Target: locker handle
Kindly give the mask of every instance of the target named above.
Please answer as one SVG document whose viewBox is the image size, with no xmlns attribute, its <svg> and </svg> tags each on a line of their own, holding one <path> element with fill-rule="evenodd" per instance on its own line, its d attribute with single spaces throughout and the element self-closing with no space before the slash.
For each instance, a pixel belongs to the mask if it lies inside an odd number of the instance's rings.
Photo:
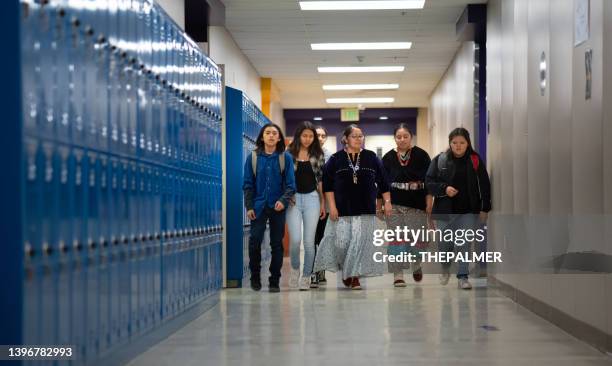
<svg viewBox="0 0 612 366">
<path fill-rule="evenodd" d="M 139 237 L 135 235 L 135 236 L 132 237 L 132 242 L 137 243 L 139 241 Z"/>
<path fill-rule="evenodd" d="M 63 17 L 67 14 L 66 13 L 64 8 L 60 8 L 58 11 L 58 15 L 61 17 Z"/>
<path fill-rule="evenodd" d="M 115 237 L 115 238 L 112 239 L 113 246 L 114 245 L 118 245 L 119 243 L 119 239 Z"/>
<path fill-rule="evenodd" d="M 93 36 L 94 32 L 93 28 L 91 26 L 87 26 L 85 29 L 85 33 L 89 36 Z"/>
<path fill-rule="evenodd" d="M 127 236 L 123 237 L 123 240 L 122 240 L 125 245 L 129 244 L 129 238 Z"/>
<path fill-rule="evenodd" d="M 140 237 L 140 241 L 145 242 L 147 241 L 147 236 L 145 235 L 141 235 Z"/>
<path fill-rule="evenodd" d="M 97 244 L 94 240 L 90 239 L 88 241 L 88 247 L 92 250 L 96 249 L 97 245 Z"/>
<path fill-rule="evenodd" d="M 24 250 L 27 257 L 31 258 L 35 256 L 35 251 L 29 243 L 26 243 L 25 248 Z"/>
<path fill-rule="evenodd" d="M 77 251 L 81 251 L 81 250 L 83 246 L 81 242 L 79 241 L 75 241 L 73 246 L 74 246 Z"/>
<path fill-rule="evenodd" d="M 73 26 L 78 28 L 79 27 L 81 23 L 79 19 L 75 17 L 73 17 L 72 20 L 72 24 Z"/>
<path fill-rule="evenodd" d="M 106 43 L 106 38 L 102 35 L 99 36 L 97 41 L 101 44 Z"/>
<path fill-rule="evenodd" d="M 66 244 L 62 241 L 59 245 L 60 252 L 64 254 L 66 254 L 68 252 L 69 248 Z"/>
<path fill-rule="evenodd" d="M 155 236 L 156 239 L 159 240 L 161 239 L 161 235 L 158 233 L 156 233 Z"/>
<path fill-rule="evenodd" d="M 155 239 L 155 235 L 151 234 L 149 234 L 149 238 L 148 236 L 149 241 L 153 241 Z"/>
<path fill-rule="evenodd" d="M 106 239 L 102 238 L 101 237 L 100 243 L 101 241 L 101 246 L 105 248 L 108 247 L 108 241 Z"/>
</svg>

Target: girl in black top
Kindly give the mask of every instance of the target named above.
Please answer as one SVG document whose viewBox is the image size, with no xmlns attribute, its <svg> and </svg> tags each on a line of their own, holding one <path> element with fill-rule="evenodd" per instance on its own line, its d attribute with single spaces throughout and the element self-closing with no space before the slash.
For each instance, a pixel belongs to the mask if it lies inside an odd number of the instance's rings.
<svg viewBox="0 0 612 366">
<path fill-rule="evenodd" d="M 433 159 L 427 172 L 426 181 L 427 190 L 434 196 L 432 215 L 439 230 L 477 229 L 479 222 L 484 223 L 491 208 L 490 189 L 490 180 L 484 164 L 479 156 L 472 148 L 469 133 L 465 128 L 456 128 L 449 135 L 449 149 Z M 466 290 L 473 288 L 468 280 L 468 263 L 459 261 L 457 275 L 459 287 Z M 448 251 L 453 251 L 454 247 L 469 251 L 471 243 L 467 243 L 463 249 L 463 243 L 441 241 L 439 250 Z M 450 263 L 443 263 L 440 278 L 441 284 L 446 285 L 449 279 Z"/>
<path fill-rule="evenodd" d="M 290 287 L 299 287 L 303 291 L 316 286 L 316 281 L 311 285 L 311 278 L 315 255 L 315 237 L 316 229 L 319 219 L 325 215 L 325 205 L 322 190 L 322 171 L 324 163 L 323 153 L 316 134 L 316 127 L 309 122 L 304 122 L 296 129 L 294 138 L 288 148 L 293 160 L 295 169 L 296 193 L 287 212 L 287 223 L 289 235 L 290 252 L 292 269 L 289 282 Z M 304 249 L 304 261 L 303 272 L 300 281 L 300 245 L 302 241 Z"/>
<path fill-rule="evenodd" d="M 393 213 L 387 220 L 388 229 L 408 227 L 410 229 L 419 229 L 427 227 L 427 219 L 426 212 L 431 213 L 433 199 L 425 189 L 425 176 L 431 160 L 427 152 L 416 146 L 412 146 L 412 134 L 407 125 L 403 123 L 394 128 L 394 137 L 397 147 L 387 152 L 383 158 L 383 164 L 389 180 L 391 191 L 391 202 L 393 206 Z M 418 248 L 426 243 L 389 242 L 388 253 L 395 255 L 405 252 L 412 252 L 416 254 L 416 260 L 420 259 Z M 394 287 L 406 287 L 403 277 L 403 270 L 410 268 L 410 263 L 394 262 L 388 262 L 389 272 L 394 273 Z M 413 267 L 413 279 L 417 282 L 422 281 L 422 271 L 420 262 L 414 262 Z"/>
<path fill-rule="evenodd" d="M 361 288 L 359 277 L 382 275 L 382 262 L 378 263 L 373 260 L 373 256 L 377 249 L 373 244 L 373 235 L 376 228 L 376 202 L 377 194 L 380 190 L 385 201 L 384 210 L 388 217 L 392 210 L 388 185 L 382 164 L 373 151 L 362 149 L 364 138 L 362 130 L 355 125 L 351 125 L 344 131 L 342 141 L 345 148 L 332 155 L 330 159 L 325 165 L 323 177 L 323 189 L 329 204 L 330 218 L 316 256 L 315 271 L 324 270 L 336 271 L 342 269 L 344 284 L 356 290 Z"/>
</svg>

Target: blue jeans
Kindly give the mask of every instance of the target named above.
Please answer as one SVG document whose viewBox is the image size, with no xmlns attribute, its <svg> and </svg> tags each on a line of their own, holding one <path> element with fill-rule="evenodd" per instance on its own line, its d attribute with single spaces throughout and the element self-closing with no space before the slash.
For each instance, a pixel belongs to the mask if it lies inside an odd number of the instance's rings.
<svg viewBox="0 0 612 366">
<path fill-rule="evenodd" d="M 287 215 L 287 222 L 289 237 L 291 263 L 292 269 L 300 269 L 300 242 L 302 242 L 304 247 L 304 256 L 303 277 L 311 276 L 315 257 L 315 246 L 314 246 L 316 230 L 319 219 L 320 211 L 320 202 L 317 190 L 305 194 L 295 193 L 295 205 L 288 208 Z"/>
<path fill-rule="evenodd" d="M 269 284 L 278 285 L 281 274 L 281 269 L 283 261 L 283 250 L 282 243 L 284 235 L 284 229 L 286 218 L 286 210 L 278 212 L 272 208 L 266 207 L 255 219 L 251 221 L 251 228 L 249 242 L 249 266 L 251 273 L 251 278 L 259 279 L 261 270 L 261 246 L 264 236 L 267 223 L 269 220 L 271 253 L 270 273 Z"/>
<path fill-rule="evenodd" d="M 446 230 L 476 230 L 480 228 L 477 214 L 454 214 L 449 216 L 449 220 L 436 220 L 436 228 L 443 231 Z M 451 252 L 455 251 L 466 252 L 471 252 L 471 242 L 465 242 L 464 244 L 460 245 L 452 241 L 445 241 L 443 238 L 438 247 L 439 252 Z M 468 278 L 469 270 L 469 263 L 461 261 L 457 263 L 457 278 Z M 442 267 L 443 271 L 447 271 L 450 269 L 451 263 L 449 262 L 443 262 Z"/>
</svg>

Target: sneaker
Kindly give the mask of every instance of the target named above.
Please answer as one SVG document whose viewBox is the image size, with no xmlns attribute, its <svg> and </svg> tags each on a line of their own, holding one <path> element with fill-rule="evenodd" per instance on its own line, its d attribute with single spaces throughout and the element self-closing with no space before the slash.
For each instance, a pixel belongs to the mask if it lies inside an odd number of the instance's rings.
<svg viewBox="0 0 612 366">
<path fill-rule="evenodd" d="M 311 277 L 310 288 L 318 288 L 319 286 L 319 284 L 318 279 L 316 274 L 312 274 Z"/>
<path fill-rule="evenodd" d="M 251 282 L 251 288 L 255 291 L 260 291 L 262 287 L 260 278 L 251 278 L 250 284 Z"/>
<path fill-rule="evenodd" d="M 269 292 L 272 293 L 276 293 L 280 292 L 280 290 L 279 286 L 275 284 L 276 285 L 269 285 Z"/>
<path fill-rule="evenodd" d="M 469 290 L 472 289 L 472 285 L 471 284 L 468 280 L 467 278 L 462 278 L 458 279 L 458 288 L 465 290 Z"/>
<path fill-rule="evenodd" d="M 423 274 L 422 269 L 420 266 L 418 269 L 414 270 L 412 275 L 415 282 L 421 282 L 423 278 Z"/>
<path fill-rule="evenodd" d="M 357 277 L 353 277 L 351 283 L 351 289 L 354 290 L 361 290 L 362 288 L 360 284 L 359 278 Z"/>
<path fill-rule="evenodd" d="M 352 278 L 350 277 L 346 279 L 343 279 L 342 281 L 345 287 L 351 287 L 352 282 Z"/>
<path fill-rule="evenodd" d="M 299 269 L 291 269 L 290 277 L 289 282 L 289 287 L 292 288 L 297 288 L 299 284 L 300 273 Z"/>
<path fill-rule="evenodd" d="M 447 285 L 449 281 L 450 277 L 450 273 L 446 272 L 444 272 L 439 275 L 439 281 L 441 285 Z"/>
<path fill-rule="evenodd" d="M 406 283 L 403 278 L 403 273 L 399 272 L 400 273 L 394 273 L 394 281 L 393 283 L 394 287 L 406 287 Z"/>
<path fill-rule="evenodd" d="M 318 273 L 317 271 L 317 276 L 318 284 L 321 285 L 326 285 L 327 283 L 325 276 L 325 271 L 319 271 Z"/>
<path fill-rule="evenodd" d="M 299 282 L 299 290 L 302 291 L 308 291 L 310 288 L 310 278 L 308 277 L 302 277 Z"/>
<path fill-rule="evenodd" d="M 279 279 L 278 278 L 274 278 L 274 279 L 270 277 L 269 280 L 269 292 L 273 293 L 277 293 L 280 292 L 279 281 Z"/>
</svg>

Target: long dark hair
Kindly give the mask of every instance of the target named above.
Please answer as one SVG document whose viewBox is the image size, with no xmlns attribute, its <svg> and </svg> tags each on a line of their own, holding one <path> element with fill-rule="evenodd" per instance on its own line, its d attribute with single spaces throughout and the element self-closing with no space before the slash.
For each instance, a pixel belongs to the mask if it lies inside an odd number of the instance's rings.
<svg viewBox="0 0 612 366">
<path fill-rule="evenodd" d="M 448 138 L 449 144 L 450 145 L 451 141 L 456 137 L 460 136 L 465 138 L 467 142 L 468 146 L 466 151 L 466 155 L 470 155 L 474 152 L 471 141 L 470 135 L 468 130 L 462 127 L 457 127 L 451 131 Z M 450 146 L 446 152 L 449 157 L 452 157 L 452 151 L 450 147 Z"/>
<path fill-rule="evenodd" d="M 257 145 L 256 151 L 261 153 L 265 151 L 265 145 L 263 139 L 263 134 L 266 128 L 271 127 L 277 129 L 280 139 L 276 146 L 275 152 L 282 153 L 285 151 L 286 144 L 285 146 L 285 139 L 281 129 L 279 126 L 273 123 L 268 123 L 261 128 L 258 136 L 256 142 L 256 147 Z"/>
<path fill-rule="evenodd" d="M 298 157 L 301 145 L 300 137 L 305 130 L 310 130 L 313 134 L 313 140 L 312 144 L 308 148 L 308 153 L 310 157 L 315 157 L 318 159 L 323 155 L 323 151 L 319 142 L 316 131 L 316 127 L 309 121 L 305 121 L 298 126 L 295 131 L 293 141 L 289 145 L 287 149 L 296 159 Z"/>
<path fill-rule="evenodd" d="M 348 138 L 353 131 L 353 130 L 358 129 L 362 130 L 361 129 L 361 128 L 355 124 L 351 124 L 347 127 L 346 127 L 342 134 L 341 142 L 345 147 L 348 143 Z"/>
<path fill-rule="evenodd" d="M 393 135 L 395 136 L 400 129 L 404 129 L 408 132 L 411 137 L 415 136 L 414 135 L 410 129 L 407 123 L 400 123 L 394 128 Z"/>
</svg>

